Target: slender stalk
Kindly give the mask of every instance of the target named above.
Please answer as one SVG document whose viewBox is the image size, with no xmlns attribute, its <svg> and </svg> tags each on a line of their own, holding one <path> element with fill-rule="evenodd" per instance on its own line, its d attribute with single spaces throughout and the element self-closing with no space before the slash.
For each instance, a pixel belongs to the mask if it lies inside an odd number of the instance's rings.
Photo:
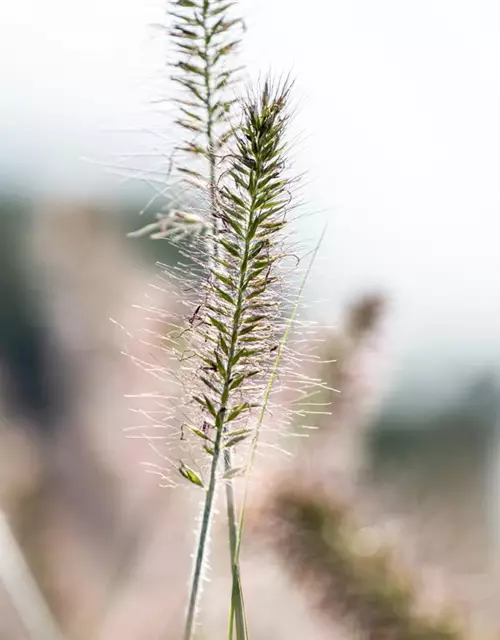
<svg viewBox="0 0 500 640">
<path fill-rule="evenodd" d="M 208 544 L 210 527 L 213 512 L 213 508 L 217 485 L 217 469 L 220 457 L 222 434 L 222 430 L 218 428 L 214 445 L 212 464 L 210 472 L 210 478 L 204 505 L 195 561 L 191 588 L 190 591 L 184 636 L 184 640 L 191 640 L 194 636 L 194 631 L 201 589 L 201 583 Z"/>
<path fill-rule="evenodd" d="M 240 271 L 238 287 L 238 296 L 232 320 L 231 337 L 224 380 L 224 384 L 216 417 L 216 437 L 214 443 L 209 484 L 207 489 L 197 550 L 185 629 L 184 640 L 191 640 L 194 636 L 194 629 L 202 576 L 206 554 L 217 484 L 217 473 L 221 451 L 222 438 L 225 431 L 225 421 L 232 380 L 233 362 L 239 342 L 241 325 L 243 314 L 243 307 L 245 300 L 245 282 L 248 275 L 249 255 L 254 232 L 252 231 L 255 203 L 252 201 L 246 232 L 243 258 L 240 264 Z M 232 499 L 228 504 L 228 514 L 231 509 L 231 518 L 229 523 L 231 559 L 237 548 L 236 529 L 236 517 L 234 507 L 234 497 L 230 488 L 229 495 Z M 234 562 L 232 562 L 233 574 L 234 575 Z"/>
<path fill-rule="evenodd" d="M 216 209 L 216 155 L 214 150 L 213 127 L 213 115 L 215 108 L 212 85 L 213 65 L 210 48 L 209 11 L 210 4 L 208 0 L 204 0 L 203 4 L 202 17 L 204 36 L 204 80 L 207 118 L 206 119 L 206 152 L 209 168 L 209 203 L 211 223 L 211 242 L 209 258 L 214 262 L 218 259 L 218 249 L 217 238 L 219 231 L 219 222 Z M 233 591 L 231 608 L 234 612 L 234 616 L 236 620 L 237 636 L 238 640 L 246 640 L 246 624 L 244 616 L 243 596 L 239 575 L 239 563 L 236 557 L 238 525 L 237 521 L 233 481 L 227 478 L 225 489 L 231 571 L 233 576 L 233 583 L 241 586 L 236 593 Z M 232 453 L 230 449 L 226 449 L 223 456 L 225 473 L 229 472 L 233 468 Z"/>
<path fill-rule="evenodd" d="M 230 555 L 233 584 L 231 603 L 231 640 L 235 621 L 237 640 L 246 640 L 247 634 L 239 564 L 238 519 L 232 478 L 242 471 L 233 467 L 232 447 L 253 432 L 248 415 L 266 382 L 264 375 L 277 347 L 275 326 L 279 306 L 270 293 L 271 284 L 276 281 L 274 266 L 281 256 L 280 233 L 286 223 L 285 216 L 288 198 L 282 172 L 285 162 L 281 141 L 287 117 L 283 110 L 289 92 L 286 84 L 276 93 L 267 81 L 259 100 L 248 99 L 242 106 L 243 121 L 240 128 L 234 128 L 228 118 L 236 101 L 226 94 L 240 69 L 228 67 L 226 63 L 241 44 L 233 31 L 245 25 L 241 19 L 231 17 L 233 2 L 225 0 L 171 0 L 173 23 L 170 33 L 180 58 L 171 65 L 178 71 L 171 78 L 182 87 L 184 94 L 179 100 L 179 118 L 175 121 L 188 135 L 179 149 L 205 164 L 201 171 L 189 166 L 177 166 L 189 182 L 208 194 L 209 220 L 202 225 L 207 232 L 208 265 L 193 255 L 194 261 L 205 271 L 204 299 L 197 300 L 183 333 L 193 329 L 193 360 L 197 367 L 191 371 L 202 390 L 201 394 L 191 396 L 202 408 L 202 414 L 194 413 L 192 420 L 199 428 L 183 423 L 180 436 L 184 440 L 184 427 L 198 438 L 204 450 L 212 457 L 197 547 L 184 638 L 190 640 L 193 634 L 217 486 L 219 466 L 223 465 Z M 180 460 L 178 470 L 183 478 L 200 487 L 205 487 L 202 476 Z M 232 155 L 222 151 L 229 141 L 235 143 Z M 222 156 L 228 171 L 221 172 L 217 163 Z"/>
<path fill-rule="evenodd" d="M 231 564 L 232 585 L 230 611 L 230 618 L 228 639 L 232 640 L 234 631 L 234 623 L 236 623 L 236 637 L 243 640 L 248 636 L 246 624 L 246 619 L 240 573 L 239 552 L 239 545 L 238 522 L 236 512 L 233 481 L 229 479 L 226 482 L 226 499 L 229 535 L 229 541 Z M 233 467 L 231 450 L 227 449 L 224 452 L 224 464 L 226 473 Z"/>
<path fill-rule="evenodd" d="M 234 152 L 226 157 L 227 170 L 220 184 L 216 177 L 215 155 L 196 146 L 208 161 L 213 182 L 209 191 L 213 221 L 210 229 L 215 247 L 209 246 L 208 265 L 198 262 L 205 270 L 204 292 L 186 326 L 191 329 L 193 357 L 188 360 L 187 380 L 198 379 L 201 389 L 191 396 L 202 409 L 190 418 L 199 428 L 187 424 L 186 429 L 197 438 L 205 453 L 211 456 L 209 477 L 195 558 L 185 629 L 185 640 L 192 640 L 195 626 L 219 474 L 219 466 L 224 466 L 221 481 L 226 484 L 226 503 L 228 518 L 228 533 L 233 585 L 231 604 L 232 617 L 235 621 L 238 640 L 245 640 L 247 635 L 239 568 L 237 560 L 238 536 L 234 489 L 230 481 L 243 470 L 232 466 L 231 448 L 252 433 L 250 413 L 265 387 L 267 366 L 273 362 L 279 304 L 273 293 L 273 284 L 278 278 L 275 266 L 282 256 L 281 245 L 288 197 L 283 170 L 285 166 L 282 139 L 287 119 L 284 109 L 289 90 L 286 85 L 277 93 L 267 82 L 259 99 L 249 99 L 242 104 L 243 117 L 240 127 L 232 131 L 235 141 Z M 186 479 L 199 487 L 205 486 L 201 475 L 181 461 L 177 471 Z M 189 79 L 180 82 L 201 97 L 200 88 Z M 180 67 L 187 71 L 192 68 L 199 77 L 204 76 L 200 68 L 183 62 Z M 230 24 L 219 19 L 212 31 L 227 30 Z M 192 39 L 196 34 L 188 28 L 178 27 Z M 193 124 L 201 134 L 209 130 Z M 181 0 L 191 6 L 194 0 Z M 186 18 L 190 26 L 194 18 Z M 195 317 L 197 330 L 192 327 Z M 191 50 L 194 44 L 185 45 Z"/>
<path fill-rule="evenodd" d="M 270 377 L 264 394 L 260 412 L 254 436 L 252 440 L 249 456 L 245 472 L 245 483 L 235 539 L 237 544 L 233 554 L 235 568 L 239 568 L 239 563 L 244 524 L 244 519 L 248 497 L 251 471 L 253 466 L 260 433 L 273 385 L 280 367 L 284 349 L 291 334 L 305 286 L 322 243 L 326 232 L 325 226 L 311 257 L 308 267 L 300 284 L 295 303 L 286 324 L 282 339 L 279 345 Z M 232 607 L 230 613 L 228 639 L 232 640 L 233 634 L 233 627 L 236 614 L 234 597 L 240 587 L 239 570 L 233 572 L 232 581 Z"/>
<path fill-rule="evenodd" d="M 204 0 L 203 4 L 202 17 L 204 40 L 204 79 L 206 110 L 206 128 L 205 132 L 206 142 L 206 155 L 209 167 L 209 203 L 212 232 L 212 238 L 211 257 L 217 257 L 217 242 L 218 220 L 216 214 L 216 158 L 214 149 L 213 128 L 213 115 L 215 107 L 213 99 L 212 81 L 213 69 L 212 57 L 210 47 L 210 32 L 208 24 L 209 17 L 208 14 L 210 4 L 208 0 Z"/>
<path fill-rule="evenodd" d="M 213 99 L 212 85 L 213 65 L 211 61 L 210 42 L 210 34 L 208 26 L 208 16 L 209 2 L 205 0 L 203 6 L 202 18 L 204 34 L 204 55 L 205 61 L 204 74 L 205 96 L 207 108 L 206 130 L 205 132 L 207 144 L 207 157 L 209 168 L 209 205 L 211 221 L 211 233 L 212 243 L 209 257 L 214 263 L 217 259 L 218 253 L 217 237 L 219 230 L 219 222 L 216 209 L 216 155 L 214 151 L 213 128 L 213 114 L 215 107 Z M 231 557 L 232 564 L 236 547 L 236 540 L 237 524 L 233 483 L 230 479 L 226 481 L 226 499 Z M 228 448 L 224 453 L 224 463 L 225 471 L 229 471 L 232 467 L 232 454 Z"/>
</svg>

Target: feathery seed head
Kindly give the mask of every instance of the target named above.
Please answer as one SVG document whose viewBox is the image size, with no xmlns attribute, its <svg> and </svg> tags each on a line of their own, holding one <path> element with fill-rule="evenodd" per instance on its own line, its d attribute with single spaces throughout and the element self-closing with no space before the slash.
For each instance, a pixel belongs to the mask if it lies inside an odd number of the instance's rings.
<svg viewBox="0 0 500 640">
<path fill-rule="evenodd" d="M 232 149 L 224 158 L 224 171 L 216 184 L 215 210 L 220 226 L 214 235 L 215 254 L 209 252 L 206 244 L 194 236 L 182 251 L 191 263 L 164 268 L 168 273 L 165 281 L 177 280 L 179 313 L 175 318 L 158 309 L 155 314 L 169 327 L 159 341 L 163 352 L 168 354 L 172 367 L 152 367 L 154 373 L 170 380 L 170 388 L 178 391 L 168 400 L 161 400 L 164 421 L 170 426 L 169 453 L 160 452 L 179 472 L 180 478 L 201 486 L 208 485 L 207 470 L 211 468 L 213 459 L 226 450 L 234 451 L 251 442 L 259 422 L 267 384 L 281 348 L 280 343 L 284 331 L 286 298 L 280 273 L 288 256 L 285 250 L 286 216 L 290 202 L 285 145 L 289 85 L 274 87 L 267 81 L 260 95 L 242 102 L 242 123 L 235 131 Z M 245 470 L 245 465 L 234 465 L 222 474 L 229 478 Z M 294 383 L 300 386 L 304 381 L 297 378 Z M 297 368 L 292 356 L 290 364 Z"/>
<path fill-rule="evenodd" d="M 188 429 L 201 443 L 204 451 L 210 455 L 219 455 L 221 450 L 234 447 L 252 436 L 253 410 L 260 406 L 264 385 L 273 362 L 281 324 L 279 320 L 279 302 L 276 296 L 276 288 L 279 282 L 277 266 L 282 254 L 282 232 L 286 223 L 285 216 L 289 198 L 286 192 L 285 161 L 282 151 L 286 120 L 285 103 L 288 90 L 286 86 L 275 93 L 267 82 L 260 99 L 243 104 L 243 122 L 235 134 L 234 150 L 227 157 L 227 169 L 217 184 L 216 212 L 221 224 L 216 256 L 206 270 L 202 296 L 190 319 L 196 316 L 197 328 L 190 337 L 194 356 L 189 365 L 197 370 L 203 388 L 192 396 L 199 409 L 197 427 Z M 229 475 L 234 475 L 237 470 L 229 470 Z"/>
</svg>

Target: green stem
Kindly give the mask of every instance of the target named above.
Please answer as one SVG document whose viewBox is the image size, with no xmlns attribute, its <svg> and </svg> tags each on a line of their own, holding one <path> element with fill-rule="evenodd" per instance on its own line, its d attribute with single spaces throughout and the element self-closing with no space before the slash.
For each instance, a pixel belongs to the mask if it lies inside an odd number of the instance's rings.
<svg viewBox="0 0 500 640">
<path fill-rule="evenodd" d="M 223 429 L 217 427 L 210 473 L 210 478 L 204 505 L 193 576 L 185 628 L 184 640 L 191 640 L 194 636 L 194 630 L 198 605 L 202 575 L 208 543 L 208 536 L 213 512 L 213 508 L 217 485 L 217 470 L 220 457 Z M 211 119 L 209 114 L 207 125 L 207 134 L 209 150 L 211 209 L 213 213 L 214 192 L 215 184 L 212 157 L 212 150 Z M 216 248 L 215 237 L 212 241 L 211 253 L 215 256 Z M 209 96 L 209 81 L 207 72 L 206 77 L 207 92 Z"/>
<path fill-rule="evenodd" d="M 211 79 L 212 75 L 212 62 L 210 56 L 209 42 L 208 17 L 209 1 L 205 0 L 203 6 L 202 17 L 205 35 L 204 44 L 204 53 L 205 65 L 204 72 L 205 94 L 207 109 L 206 135 L 207 139 L 207 156 L 209 167 L 209 188 L 210 210 L 212 229 L 211 257 L 216 259 L 218 254 L 217 239 L 219 228 L 216 212 L 216 160 L 214 151 L 213 130 L 213 112 Z M 230 559 L 234 585 L 236 583 L 235 574 L 239 585 L 239 567 L 236 559 L 237 541 L 237 532 L 238 526 L 236 512 L 233 481 L 230 479 L 226 481 L 226 503 L 229 537 Z M 245 629 L 241 586 L 239 592 L 239 597 L 233 593 L 233 597 L 237 597 L 236 610 L 236 619 L 238 631 L 237 637 L 243 639 L 247 636 L 240 634 Z M 225 450 L 224 455 L 224 467 L 226 473 L 233 467 L 231 450 Z"/>
<path fill-rule="evenodd" d="M 241 263 L 238 287 L 238 296 L 234 311 L 233 324 L 223 388 L 215 425 L 216 431 L 210 475 L 202 516 L 202 520 L 190 593 L 184 636 L 184 640 L 191 640 L 194 636 L 194 630 L 198 605 L 202 575 L 208 543 L 208 539 L 217 485 L 217 472 L 221 451 L 222 438 L 225 430 L 225 418 L 227 405 L 229 397 L 232 374 L 232 363 L 239 341 L 240 328 L 244 299 L 245 281 L 247 277 L 251 238 L 250 230 L 252 226 L 254 211 L 254 205 L 253 200 L 250 209 L 244 252 Z M 235 565 L 234 558 L 238 547 L 236 534 L 236 518 L 233 495 L 232 501 L 228 502 L 228 516 L 230 508 L 232 510 L 230 526 L 231 563 L 234 577 Z M 239 606 L 235 612 L 238 620 L 238 610 L 241 617 L 243 608 Z M 226 449 L 223 454 L 229 453 Z M 231 549 L 234 543 L 234 551 Z"/>
<path fill-rule="evenodd" d="M 195 562 L 185 627 L 184 640 L 191 640 L 194 636 L 194 630 L 198 605 L 202 575 L 208 543 L 208 539 L 213 510 L 213 506 L 216 493 L 217 481 L 217 469 L 221 451 L 222 429 L 217 429 L 214 446 L 212 463 L 210 473 L 210 478 L 205 500 Z"/>
<path fill-rule="evenodd" d="M 213 236 L 212 243 L 213 254 L 216 258 L 217 250 L 216 238 L 218 229 L 218 223 L 216 215 L 216 173 L 213 134 L 213 114 L 214 106 L 212 102 L 213 93 L 211 79 L 213 71 L 213 64 L 210 54 L 210 38 L 208 16 L 209 2 L 205 1 L 203 7 L 202 15 L 204 35 L 204 58 L 205 62 L 204 73 L 205 95 L 205 101 L 207 108 L 206 136 L 207 140 L 207 158 L 209 166 L 209 184 L 210 212 L 212 223 Z"/>
<path fill-rule="evenodd" d="M 226 480 L 226 497 L 231 565 L 232 584 L 229 628 L 228 639 L 232 640 L 233 636 L 234 624 L 236 621 L 237 636 L 238 640 L 247 638 L 246 620 L 240 574 L 238 547 L 238 525 L 236 513 L 233 480 Z M 224 450 L 224 464 L 226 473 L 232 467 L 232 456 L 230 450 Z"/>
<path fill-rule="evenodd" d="M 255 435 L 251 444 L 250 452 L 245 474 L 245 483 L 237 530 L 235 538 L 236 542 L 236 548 L 233 555 L 235 568 L 239 567 L 239 562 L 244 523 L 244 518 L 248 499 L 250 479 L 250 472 L 253 466 L 261 428 L 264 419 L 272 388 L 278 372 L 282 357 L 284 348 L 289 339 L 302 297 L 304 289 L 310 274 L 317 255 L 321 246 L 326 233 L 326 224 L 319 240 L 312 254 L 311 259 L 299 287 L 296 300 L 291 313 L 286 324 L 283 336 L 279 346 L 271 374 L 266 388 L 264 392 L 263 400 L 259 417 L 257 423 Z M 228 639 L 232 640 L 233 626 L 233 621 L 236 614 L 234 603 L 232 601 L 232 609 L 230 615 Z M 233 572 L 233 585 L 232 589 L 233 597 L 239 588 L 239 568 L 237 572 Z"/>
</svg>

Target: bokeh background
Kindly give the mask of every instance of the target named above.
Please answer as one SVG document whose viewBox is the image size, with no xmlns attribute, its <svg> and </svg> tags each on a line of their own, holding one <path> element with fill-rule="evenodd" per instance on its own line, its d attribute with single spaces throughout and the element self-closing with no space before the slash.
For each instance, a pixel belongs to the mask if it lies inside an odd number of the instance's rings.
<svg viewBox="0 0 500 640">
<path fill-rule="evenodd" d="M 492 0 L 308 2 L 240 1 L 247 26 L 241 56 L 248 84 L 270 72 L 291 75 L 295 81 L 292 157 L 298 174 L 304 173 L 297 230 L 304 247 L 313 246 L 327 221 L 325 240 L 307 291 L 308 313 L 325 326 L 325 353 L 338 361 L 322 373 L 343 393 L 333 397 L 332 417 L 321 417 L 321 437 L 291 464 L 323 467 L 322 490 L 391 553 L 398 574 L 416 586 L 415 605 L 427 613 L 449 609 L 458 615 L 466 637 L 499 637 L 500 518 L 498 494 L 500 381 L 498 209 L 500 205 L 500 7 Z M 158 275 L 157 261 L 175 261 L 175 251 L 164 241 L 127 237 L 164 207 L 186 206 L 186 194 L 164 183 L 175 142 L 168 75 L 169 44 L 161 27 L 167 5 L 163 0 L 4 2 L 0 10 L 0 477 L 0 502 L 44 601 L 67 638 L 179 638 L 198 500 L 187 491 L 160 488 L 161 480 L 141 465 L 152 457 L 145 441 L 127 438 L 137 421 L 129 396 L 156 390 L 160 384 L 121 352 L 146 360 L 149 348 L 138 337 L 145 322 L 144 304 L 171 306 L 167 293 L 151 287 Z M 252 554 L 252 542 L 246 560 L 250 586 L 249 613 L 255 638 L 302 637 L 334 637 L 414 637 L 370 634 L 357 628 L 356 616 L 341 610 L 333 621 L 309 603 L 310 592 L 321 591 L 322 577 L 299 575 L 291 585 L 274 549 Z M 224 550 L 216 546 L 201 638 L 220 637 L 226 614 Z M 10 581 L 9 562 L 3 562 L 0 580 L 0 639 L 31 638 Z M 280 462 L 263 465 L 279 487 L 284 482 Z"/>
</svg>

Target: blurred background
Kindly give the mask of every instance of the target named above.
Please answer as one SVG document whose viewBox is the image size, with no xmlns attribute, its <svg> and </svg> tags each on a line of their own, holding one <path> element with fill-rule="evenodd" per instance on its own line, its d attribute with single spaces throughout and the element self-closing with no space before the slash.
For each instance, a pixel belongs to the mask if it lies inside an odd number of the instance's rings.
<svg viewBox="0 0 500 640">
<path fill-rule="evenodd" d="M 241 57 L 249 83 L 271 71 L 276 75 L 291 73 L 295 83 L 292 160 L 303 179 L 298 233 L 304 248 L 312 247 L 327 221 L 326 237 L 307 291 L 310 316 L 331 327 L 325 334 L 325 352 L 338 361 L 322 373 L 343 393 L 333 398 L 332 417 L 321 419 L 320 436 L 307 450 L 313 460 L 326 462 L 323 483 L 328 499 L 341 499 L 349 517 L 387 546 L 400 574 L 416 585 L 415 607 L 427 613 L 449 609 L 458 615 L 466 637 L 498 637 L 500 630 L 498 569 L 500 558 L 499 468 L 500 346 L 499 250 L 500 162 L 500 6 L 492 0 L 425 0 L 418 3 L 316 0 L 305 5 L 283 0 L 242 0 L 239 4 L 247 25 Z M 167 242 L 127 236 L 163 211 L 186 203 L 184 193 L 164 186 L 175 141 L 167 62 L 169 45 L 161 28 L 167 5 L 163 0 L 20 1 L 3 3 L 0 9 L 0 429 L 0 503 L 37 586 L 35 591 L 67 638 L 177 638 L 182 620 L 198 497 L 159 487 L 158 477 L 146 473 L 141 463 L 152 458 L 145 441 L 125 438 L 137 421 L 125 396 L 151 392 L 162 387 L 122 352 L 147 359 L 150 348 L 138 338 L 147 314 L 141 305 L 173 305 L 165 291 L 150 286 L 158 276 L 156 261 L 172 263 L 177 255 Z M 329 637 L 350 638 L 415 637 L 410 635 L 377 635 L 359 631 L 357 617 L 340 611 L 333 622 L 308 604 L 308 592 L 321 589 L 322 577 L 300 578 L 290 587 L 275 551 L 247 557 L 251 596 L 249 607 L 254 637 Z M 0 562 L 0 639 L 35 638 L 20 608 L 8 561 Z M 219 637 L 225 621 L 225 567 L 215 551 L 201 638 Z M 287 614 L 287 621 L 268 614 L 269 595 Z"/>
</svg>

